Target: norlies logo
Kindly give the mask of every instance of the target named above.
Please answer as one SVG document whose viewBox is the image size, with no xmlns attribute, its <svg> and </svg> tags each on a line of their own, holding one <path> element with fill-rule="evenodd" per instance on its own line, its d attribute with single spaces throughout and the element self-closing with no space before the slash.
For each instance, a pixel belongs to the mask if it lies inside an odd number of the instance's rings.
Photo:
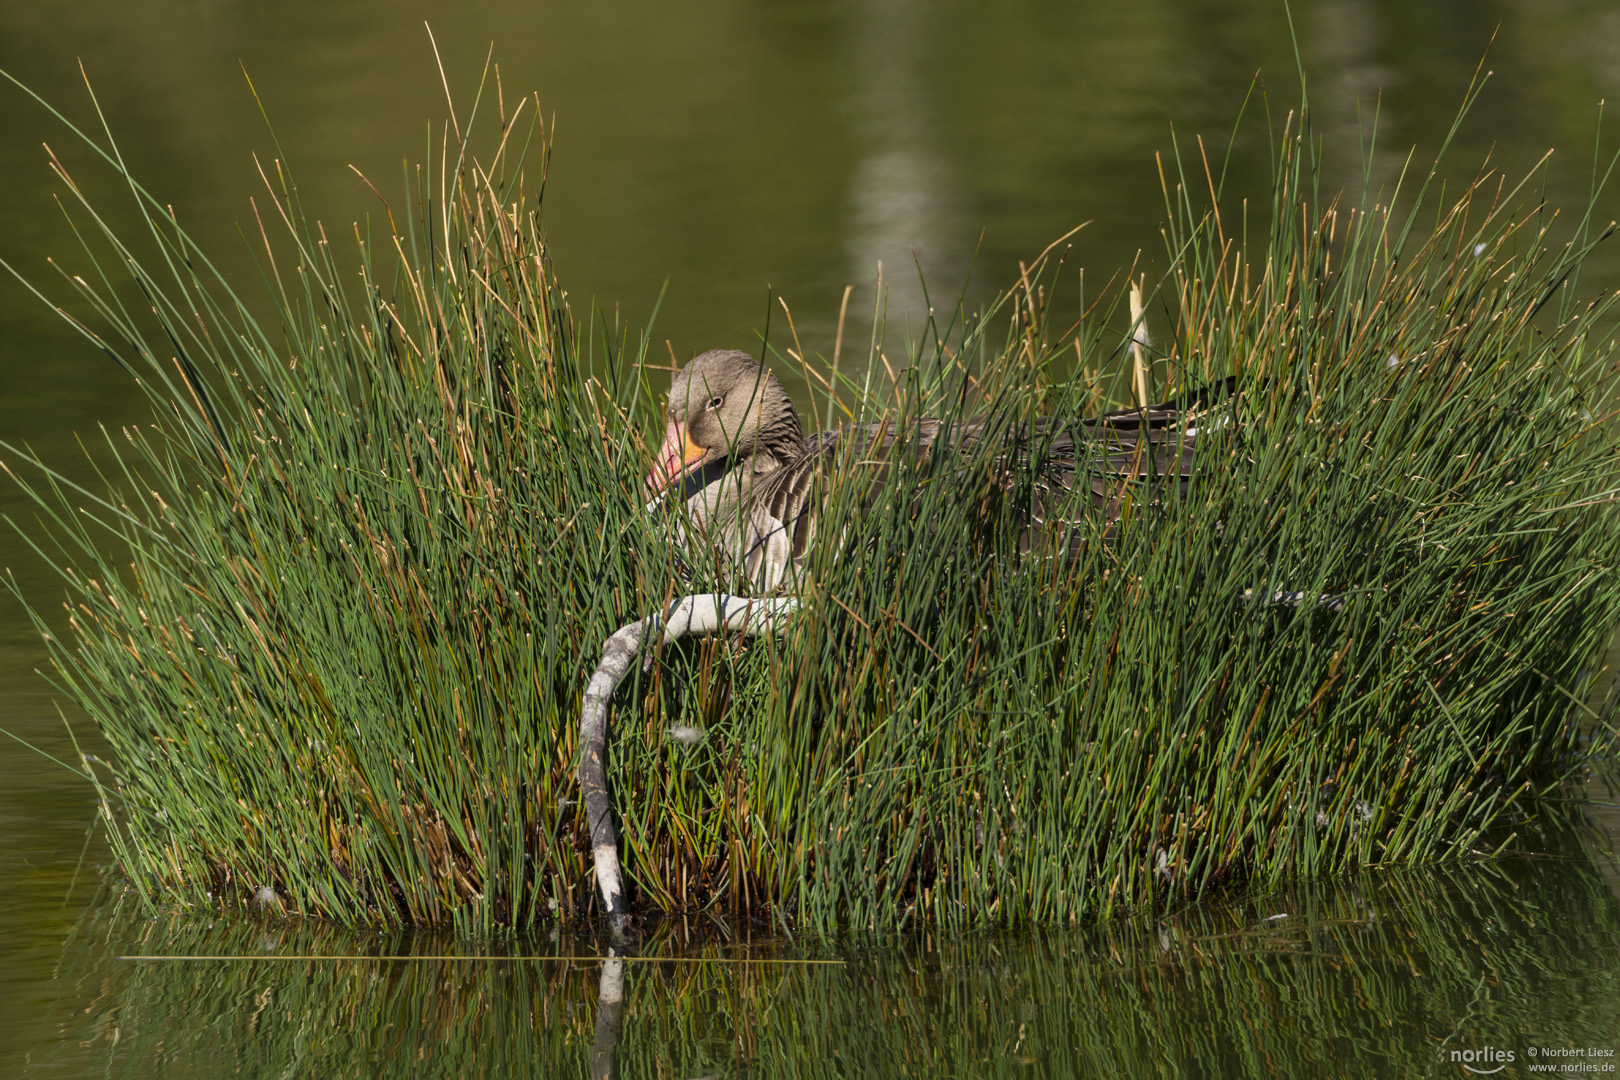
<svg viewBox="0 0 1620 1080">
<path fill-rule="evenodd" d="M 1478 1074 L 1490 1074 L 1499 1072 L 1515 1060 L 1515 1050 L 1502 1050 L 1487 1046 L 1481 1049 L 1451 1050 L 1449 1056 L 1451 1062 L 1458 1064 L 1470 1072 Z"/>
</svg>

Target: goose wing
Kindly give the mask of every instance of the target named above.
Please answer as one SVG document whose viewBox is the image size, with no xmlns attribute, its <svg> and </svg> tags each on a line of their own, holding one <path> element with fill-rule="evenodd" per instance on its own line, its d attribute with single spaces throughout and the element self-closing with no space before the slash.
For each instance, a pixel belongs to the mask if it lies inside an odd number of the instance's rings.
<svg viewBox="0 0 1620 1080">
<path fill-rule="evenodd" d="M 1026 543 L 1042 528 L 1074 526 L 1073 494 L 1086 491 L 1105 528 L 1112 529 L 1131 484 L 1151 478 L 1174 478 L 1184 485 L 1191 479 L 1197 425 L 1232 391 L 1233 379 L 1146 408 L 1124 409 L 1061 425 L 1048 418 L 993 431 L 981 417 L 948 424 L 928 418 L 898 428 L 888 421 L 848 425 L 805 438 L 803 452 L 784 467 L 757 479 L 736 508 L 734 540 L 749 578 L 763 591 L 773 591 L 798 580 L 817 531 L 832 462 L 840 448 L 857 446 L 864 505 L 873 503 L 889 482 L 896 454 L 904 447 L 929 455 L 942 438 L 966 451 L 988 438 L 1001 443 L 1000 463 L 1007 469 L 1034 462 L 1039 486 L 1024 538 Z"/>
</svg>

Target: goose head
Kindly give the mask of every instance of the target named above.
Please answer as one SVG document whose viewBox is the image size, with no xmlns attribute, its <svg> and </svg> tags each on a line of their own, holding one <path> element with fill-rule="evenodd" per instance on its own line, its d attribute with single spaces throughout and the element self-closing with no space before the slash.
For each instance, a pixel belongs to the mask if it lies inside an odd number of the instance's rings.
<svg viewBox="0 0 1620 1080">
<path fill-rule="evenodd" d="M 716 465 L 725 471 L 747 462 L 755 474 L 777 470 L 803 453 L 803 432 L 790 398 L 776 377 L 746 354 L 735 350 L 712 350 L 699 355 L 674 376 L 668 400 L 666 434 L 647 485 L 656 492 Z"/>
</svg>

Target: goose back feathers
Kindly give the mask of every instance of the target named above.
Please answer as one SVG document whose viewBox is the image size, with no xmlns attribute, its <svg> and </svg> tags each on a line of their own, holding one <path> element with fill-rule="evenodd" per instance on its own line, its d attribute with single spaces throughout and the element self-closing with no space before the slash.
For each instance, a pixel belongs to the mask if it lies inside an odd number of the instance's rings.
<svg viewBox="0 0 1620 1080">
<path fill-rule="evenodd" d="M 1046 521 L 1048 507 L 1068 504 L 1077 483 L 1089 486 L 1092 503 L 1106 527 L 1118 516 L 1128 482 L 1151 475 L 1189 478 L 1196 432 L 1192 420 L 1221 393 L 1202 392 L 1144 409 L 1122 410 L 1059 427 L 1049 418 L 992 432 L 983 418 L 946 423 L 932 418 L 912 422 L 902 437 L 886 422 L 848 425 L 806 437 L 790 398 L 774 375 L 743 352 L 716 350 L 701 354 L 673 377 L 664 440 L 647 485 L 686 504 L 676 541 L 689 548 L 699 540 L 733 560 L 760 591 L 774 591 L 799 579 L 817 530 L 820 505 L 832 461 L 840 448 L 852 448 L 863 462 L 877 467 L 869 490 L 877 490 L 890 472 L 886 465 L 902 444 L 926 455 L 947 432 L 953 445 L 968 447 L 983 438 L 998 439 L 1006 467 L 1033 463 L 1040 488 L 1052 497 L 1037 499 L 1025 528 L 1026 543 L 1033 532 L 1059 523 Z"/>
</svg>

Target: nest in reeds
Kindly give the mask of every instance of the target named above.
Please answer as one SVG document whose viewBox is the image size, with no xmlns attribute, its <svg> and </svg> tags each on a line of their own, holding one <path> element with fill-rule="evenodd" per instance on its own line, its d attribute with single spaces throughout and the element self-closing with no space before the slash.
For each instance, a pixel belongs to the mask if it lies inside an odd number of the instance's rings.
<svg viewBox="0 0 1620 1080">
<path fill-rule="evenodd" d="M 645 906 L 782 914 L 815 925 L 1078 919 L 1228 882 L 1467 857 L 1511 843 L 1511 824 L 1584 753 L 1579 712 L 1620 605 L 1609 303 L 1580 301 L 1568 288 L 1591 238 L 1558 244 L 1512 190 L 1482 177 L 1435 217 L 1429 188 L 1393 195 L 1406 210 L 1319 201 L 1308 187 L 1310 145 L 1295 126 L 1281 140 L 1267 241 L 1242 251 L 1188 177 L 1174 189 L 1168 268 L 1147 308 L 1163 349 L 1134 379 L 1156 394 L 1235 377 L 1236 393 L 1204 423 L 1191 484 L 1144 479 L 1121 491 L 1116 526 L 1078 509 L 1052 550 L 1027 545 L 1021 509 L 1041 480 L 1029 469 L 958 458 L 952 484 L 926 462 L 898 460 L 890 498 L 859 513 L 829 497 L 848 528 L 820 548 L 802 614 L 784 636 L 741 649 L 713 640 L 673 649 L 622 698 L 610 771 L 632 889 Z M 737 587 L 726 564 L 680 565 L 640 492 L 651 392 L 619 356 L 594 360 L 556 287 L 506 119 L 486 167 L 469 155 L 415 232 L 360 246 L 361 288 L 278 189 L 281 328 L 259 327 L 156 200 L 146 205 L 163 259 L 132 258 L 118 236 L 103 239 L 153 303 L 153 331 L 74 278 L 107 321 L 99 339 L 155 399 L 154 427 L 130 432 L 106 492 L 32 486 L 66 558 L 72 637 L 47 636 L 61 689 L 99 724 L 116 757 L 93 771 L 121 867 L 153 902 L 245 904 L 270 887 L 292 912 L 363 922 L 525 926 L 590 910 L 590 864 L 573 776 L 579 695 L 602 638 L 681 593 Z M 1115 292 L 1091 301 L 1080 324 L 1059 333 L 1046 315 L 1061 260 L 1049 252 L 990 313 L 867 360 L 873 381 L 824 371 L 827 404 L 861 422 L 956 413 L 1077 421 L 1098 409 L 1133 335 Z"/>
</svg>

